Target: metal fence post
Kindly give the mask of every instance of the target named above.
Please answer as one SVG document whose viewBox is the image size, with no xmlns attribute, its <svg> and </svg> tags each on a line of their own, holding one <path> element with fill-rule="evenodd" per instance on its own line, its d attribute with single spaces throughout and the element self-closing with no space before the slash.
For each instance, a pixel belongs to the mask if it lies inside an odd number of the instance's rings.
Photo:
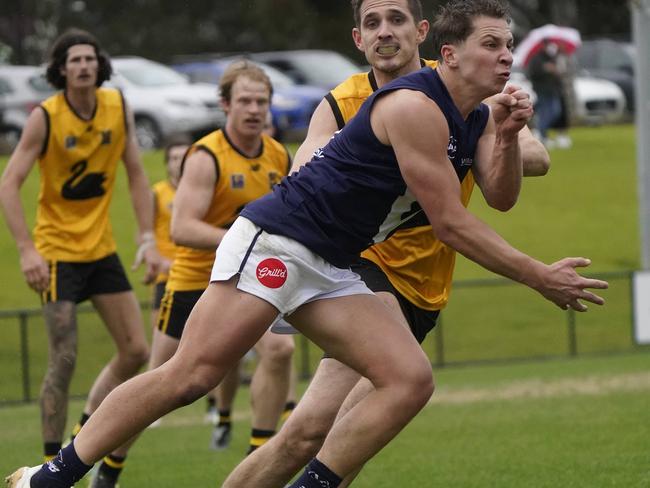
<svg viewBox="0 0 650 488">
<path fill-rule="evenodd" d="M 29 354 L 28 331 L 28 317 L 27 313 L 21 312 L 19 315 L 20 337 L 21 349 L 22 382 L 23 392 L 23 402 L 31 402 L 30 374 L 29 369 Z"/>
<path fill-rule="evenodd" d="M 568 341 L 568 345 L 569 355 L 573 357 L 577 356 L 577 337 L 576 324 L 575 311 L 570 308 L 567 312 L 567 323 Z"/>
</svg>

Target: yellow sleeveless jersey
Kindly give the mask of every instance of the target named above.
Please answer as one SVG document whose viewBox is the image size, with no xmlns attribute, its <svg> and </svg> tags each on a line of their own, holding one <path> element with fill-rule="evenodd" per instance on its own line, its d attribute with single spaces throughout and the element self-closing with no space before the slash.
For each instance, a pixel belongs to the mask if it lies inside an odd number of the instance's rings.
<svg viewBox="0 0 650 488">
<path fill-rule="evenodd" d="M 160 255 L 173 262 L 177 246 L 173 242 L 171 238 L 170 231 L 172 204 L 176 190 L 168 180 L 163 180 L 153 185 L 152 189 L 155 200 L 155 208 L 154 231 L 156 245 Z M 167 273 L 160 273 L 156 279 L 156 283 L 166 282 L 168 277 Z"/>
<path fill-rule="evenodd" d="M 115 252 L 115 244 L 109 219 L 109 206 L 113 192 L 116 170 L 124 150 L 126 138 L 126 119 L 123 99 L 119 90 L 99 88 L 96 92 L 96 110 L 91 120 L 80 119 L 61 92 L 41 103 L 46 116 L 47 132 L 45 143 L 39 160 L 40 176 L 40 188 L 34 237 L 36 248 L 46 259 L 79 262 L 94 261 Z"/>
<path fill-rule="evenodd" d="M 414 305 L 425 310 L 439 310 L 447 304 L 450 292 L 456 252 L 436 238 L 430 225 L 420 225 L 415 227 L 398 230 L 388 239 L 371 247 L 362 253 L 362 257 L 372 261 L 382 269 L 393 286 Z M 378 88 L 372 72 L 355 74 L 336 87 L 326 96 L 340 129 L 355 115 L 366 98 Z M 467 206 L 475 182 L 470 171 L 461 184 L 461 196 L 463 204 Z M 437 61 L 422 60 L 422 66 L 437 67 Z"/>
<path fill-rule="evenodd" d="M 191 146 L 185 157 L 184 164 L 187 164 L 187 158 L 195 151 L 204 150 L 214 159 L 217 175 L 212 201 L 203 220 L 217 227 L 229 228 L 246 204 L 270 192 L 273 185 L 279 182 L 288 172 L 291 165 L 291 159 L 285 146 L 264 134 L 261 153 L 257 157 L 251 158 L 245 156 L 234 147 L 223 130 L 218 130 L 209 134 Z M 201 290 L 207 288 L 216 250 L 207 250 L 178 246 L 166 288 L 173 291 Z"/>
</svg>

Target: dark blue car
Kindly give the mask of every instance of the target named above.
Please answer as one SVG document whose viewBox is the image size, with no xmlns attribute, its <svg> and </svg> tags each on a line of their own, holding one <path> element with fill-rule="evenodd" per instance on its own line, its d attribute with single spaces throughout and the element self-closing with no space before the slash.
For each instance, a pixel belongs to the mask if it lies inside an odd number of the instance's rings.
<svg viewBox="0 0 650 488">
<path fill-rule="evenodd" d="M 273 85 L 274 92 L 271 107 L 271 111 L 276 138 L 283 141 L 302 141 L 306 133 L 312 114 L 327 92 L 326 88 L 307 85 L 299 85 L 286 75 L 271 66 L 256 61 L 255 63 L 261 67 L 269 77 Z M 183 62 L 172 65 L 175 70 L 186 75 L 193 82 L 198 82 L 218 84 L 221 77 L 227 66 L 238 58 L 217 58 L 219 59 Z"/>
</svg>

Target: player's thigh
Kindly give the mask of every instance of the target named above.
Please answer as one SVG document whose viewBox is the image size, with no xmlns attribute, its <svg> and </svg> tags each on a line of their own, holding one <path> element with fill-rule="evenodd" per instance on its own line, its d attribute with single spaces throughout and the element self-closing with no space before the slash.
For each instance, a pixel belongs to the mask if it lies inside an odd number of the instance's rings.
<svg viewBox="0 0 650 488">
<path fill-rule="evenodd" d="M 76 309 L 76 303 L 69 301 L 56 301 L 43 304 L 43 315 L 48 338 L 49 347 L 51 351 L 66 351 L 67 353 L 76 351 L 78 338 L 77 330 Z"/>
<path fill-rule="evenodd" d="M 146 347 L 146 339 L 144 331 L 141 312 L 137 299 L 133 291 L 126 291 L 122 292 L 94 295 L 90 298 L 93 304 L 102 319 L 119 350 Z"/>
<path fill-rule="evenodd" d="M 225 375 L 263 335 L 277 316 L 279 311 L 267 302 L 253 295 L 236 289 L 236 277 L 228 281 L 211 283 L 195 305 L 188 319 L 174 360 L 185 363 L 187 369 L 200 365 L 217 369 L 219 376 Z"/>
<path fill-rule="evenodd" d="M 325 350 L 328 355 L 343 362 L 371 380 L 379 388 L 385 381 L 399 381 L 399 375 L 406 375 L 403 379 L 411 381 L 423 381 L 422 375 L 430 374 L 430 365 L 420 346 L 405 326 L 403 316 L 387 307 L 374 295 L 351 295 L 342 297 L 313 301 L 302 306 L 287 319 L 304 334 Z"/>
</svg>

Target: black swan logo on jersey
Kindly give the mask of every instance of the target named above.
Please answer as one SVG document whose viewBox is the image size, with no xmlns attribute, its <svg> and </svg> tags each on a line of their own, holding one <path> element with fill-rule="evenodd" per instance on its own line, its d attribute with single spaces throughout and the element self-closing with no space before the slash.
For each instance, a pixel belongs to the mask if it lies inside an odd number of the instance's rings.
<svg viewBox="0 0 650 488">
<path fill-rule="evenodd" d="M 88 163 L 85 159 L 74 164 L 71 168 L 72 176 L 65 181 L 61 193 L 63 198 L 69 200 L 84 200 L 103 196 L 106 192 L 102 185 L 106 179 L 105 173 L 84 173 L 88 167 Z"/>
</svg>

